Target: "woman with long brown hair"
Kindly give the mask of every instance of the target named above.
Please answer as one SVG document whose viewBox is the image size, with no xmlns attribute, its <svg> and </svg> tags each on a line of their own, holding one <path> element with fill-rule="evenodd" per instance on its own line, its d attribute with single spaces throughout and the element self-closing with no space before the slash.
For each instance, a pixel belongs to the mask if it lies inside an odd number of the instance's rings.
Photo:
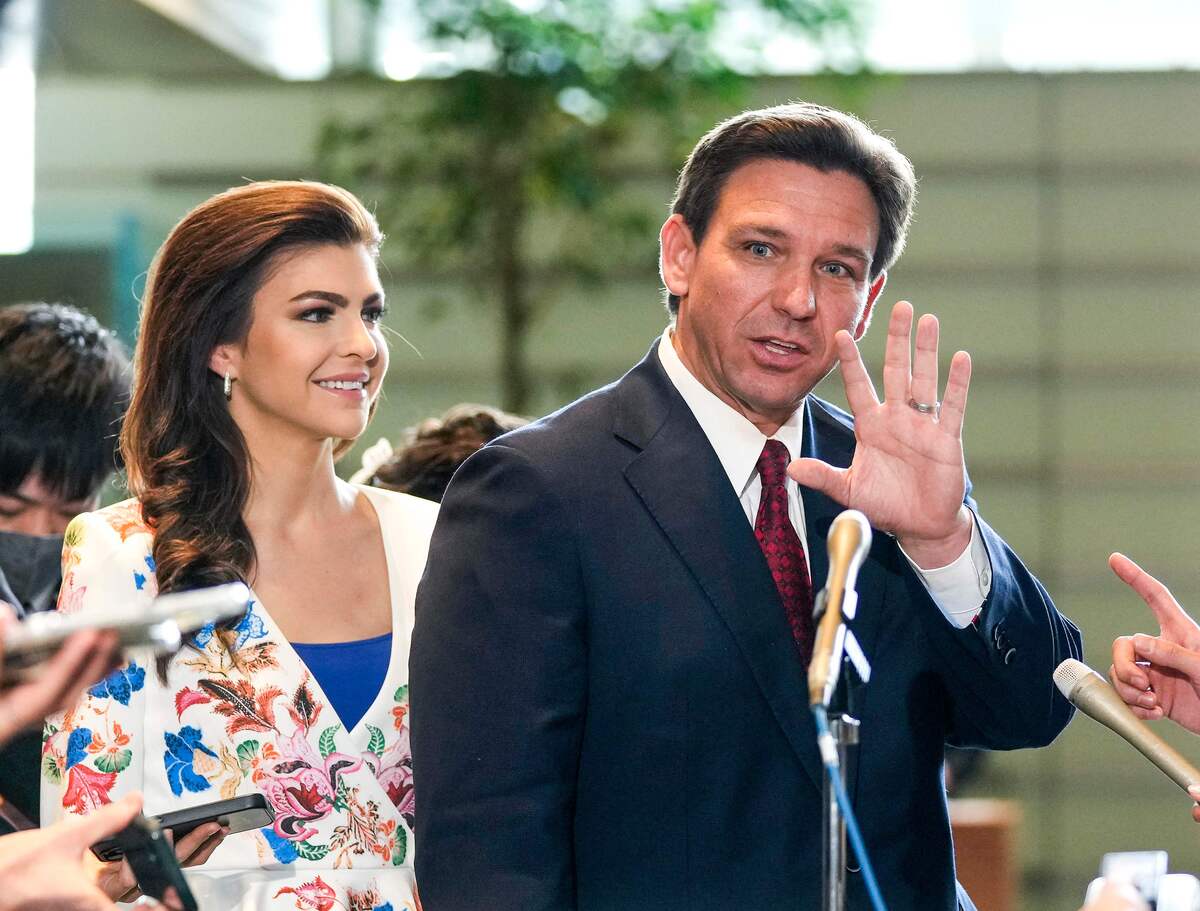
<svg viewBox="0 0 1200 911">
<path fill-rule="evenodd" d="M 134 499 L 79 517 L 67 531 L 60 611 L 86 610 L 235 579 L 250 584 L 254 597 L 240 622 L 202 630 L 173 659 L 149 670 L 132 662 L 99 685 L 72 711 L 51 720 L 43 765 L 43 814 L 84 813 L 130 790 L 143 790 L 149 815 L 255 792 L 265 795 L 276 815 L 271 827 L 226 837 L 190 880 L 202 906 L 217 908 L 401 908 L 412 905 L 412 780 L 408 738 L 407 658 L 415 592 L 437 508 L 413 497 L 345 484 L 334 473 L 334 461 L 366 428 L 384 380 L 389 356 L 381 325 L 385 297 L 375 268 L 381 236 L 373 216 L 344 189 L 309 182 L 267 182 L 228 190 L 190 211 L 168 236 L 151 266 L 135 357 L 134 389 L 121 443 Z M 205 854 L 224 833 L 213 825 L 186 848 Z"/>
</svg>

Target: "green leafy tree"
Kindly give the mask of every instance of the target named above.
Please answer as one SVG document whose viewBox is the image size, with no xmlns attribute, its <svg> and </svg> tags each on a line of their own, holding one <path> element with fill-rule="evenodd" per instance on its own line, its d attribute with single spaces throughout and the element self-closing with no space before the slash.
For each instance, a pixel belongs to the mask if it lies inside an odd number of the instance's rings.
<svg viewBox="0 0 1200 911">
<path fill-rule="evenodd" d="M 851 0 L 548 0 L 538 3 L 503 0 L 417 0 L 427 46 L 472 63 L 398 92 L 370 119 L 354 123 L 334 116 L 323 131 L 320 155 L 327 176 L 355 188 L 372 187 L 382 225 L 418 267 L 466 281 L 475 300 L 500 311 L 502 407 L 520 413 L 530 404 L 531 382 L 526 347 L 529 330 L 563 282 L 597 282 L 608 263 L 653 263 L 646 240 L 657 226 L 649 211 L 621 195 L 621 168 L 635 139 L 640 153 L 658 157 L 652 166 L 659 174 L 675 164 L 688 143 L 710 125 L 713 108 L 733 112 L 746 95 L 753 75 L 734 68 L 719 49 L 721 33 L 733 17 L 753 17 L 758 35 L 796 34 L 821 45 L 855 48 L 858 22 Z M 530 237 L 538 220 L 553 227 Z"/>
</svg>

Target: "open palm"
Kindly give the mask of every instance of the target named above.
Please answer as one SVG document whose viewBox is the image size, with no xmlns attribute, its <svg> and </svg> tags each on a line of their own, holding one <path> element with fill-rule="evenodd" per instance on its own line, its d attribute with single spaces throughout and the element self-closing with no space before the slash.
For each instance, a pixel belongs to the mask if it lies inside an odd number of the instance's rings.
<svg viewBox="0 0 1200 911">
<path fill-rule="evenodd" d="M 788 470 L 796 482 L 821 491 L 841 504 L 862 511 L 874 526 L 895 535 L 914 562 L 929 568 L 949 562 L 964 550 L 970 538 L 971 519 L 963 504 L 965 493 L 965 470 L 961 437 L 971 370 L 970 356 L 960 351 L 953 358 L 939 413 L 929 414 L 916 409 L 912 403 L 937 403 L 938 371 L 938 322 L 932 315 L 923 316 L 917 327 L 916 356 L 910 361 L 909 349 L 913 318 L 912 305 L 900 301 L 893 310 L 889 324 L 884 365 L 884 401 L 879 400 L 855 342 L 847 332 L 839 332 L 836 341 L 848 404 L 855 418 L 856 451 L 849 469 L 839 469 L 815 459 L 799 459 Z"/>
</svg>

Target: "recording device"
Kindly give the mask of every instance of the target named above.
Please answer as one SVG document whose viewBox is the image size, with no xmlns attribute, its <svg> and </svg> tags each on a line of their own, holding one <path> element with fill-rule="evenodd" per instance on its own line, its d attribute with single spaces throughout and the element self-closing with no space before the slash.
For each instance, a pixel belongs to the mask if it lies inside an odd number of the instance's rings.
<svg viewBox="0 0 1200 911">
<path fill-rule="evenodd" d="M 1106 878 L 1129 882 L 1154 911 L 1200 911 L 1200 880 L 1190 874 L 1168 873 L 1168 854 L 1164 851 L 1105 853 L 1100 869 L 1100 878 L 1092 881 L 1086 893 L 1085 904 L 1096 900 Z"/>
<path fill-rule="evenodd" d="M 184 911 L 198 911 L 196 902 L 185 880 L 178 860 L 171 845 L 163 835 L 163 831 L 156 820 L 139 814 L 129 825 L 110 840 L 119 845 L 122 854 L 128 862 L 141 892 L 145 895 L 160 901 L 165 897 L 167 890 L 173 888 Z"/>
<path fill-rule="evenodd" d="M 814 642 L 813 655 L 808 668 L 808 685 L 811 705 L 828 707 L 836 688 L 844 653 L 849 655 L 864 682 L 869 678 L 870 670 L 856 640 L 842 623 L 843 615 L 853 620 L 857 605 L 855 586 L 859 569 L 870 548 L 872 534 L 869 522 L 861 512 L 852 509 L 841 512 L 832 523 L 827 538 L 829 569 L 825 586 L 815 601 L 814 617 L 819 618 Z"/>
<path fill-rule="evenodd" d="M 53 656 L 69 636 L 76 632 L 94 629 L 112 629 L 118 633 L 122 650 L 148 647 L 156 656 L 173 654 L 180 646 L 182 638 L 210 623 L 218 623 L 238 618 L 244 614 L 250 599 L 249 589 L 240 581 L 217 586 L 159 595 L 148 609 L 125 606 L 73 614 L 46 612 L 35 614 L 23 622 L 10 627 L 4 638 L 1 685 L 11 685 L 31 676 L 37 666 Z"/>
<path fill-rule="evenodd" d="M 228 828 L 230 834 L 261 828 L 273 824 L 275 816 L 263 794 L 259 793 L 205 804 L 150 817 L 160 829 L 172 831 L 175 842 L 195 829 L 209 822 L 216 822 Z M 107 862 L 119 860 L 125 852 L 124 831 L 94 844 L 91 851 L 102 861 Z"/>
<path fill-rule="evenodd" d="M 1120 735 L 1184 790 L 1195 784 L 1200 784 L 1200 772 L 1177 751 L 1161 739 L 1139 720 L 1105 679 L 1086 665 L 1076 659 L 1066 659 L 1055 669 L 1053 679 L 1060 692 L 1073 704 L 1083 712 Z"/>
</svg>

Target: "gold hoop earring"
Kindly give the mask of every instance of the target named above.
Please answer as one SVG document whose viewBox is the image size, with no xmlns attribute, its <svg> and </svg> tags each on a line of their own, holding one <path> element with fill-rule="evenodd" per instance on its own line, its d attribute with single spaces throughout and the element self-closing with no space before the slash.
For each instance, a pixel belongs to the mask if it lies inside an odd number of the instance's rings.
<svg viewBox="0 0 1200 911">
<path fill-rule="evenodd" d="M 228 368 L 224 374 L 223 387 L 223 394 L 227 401 L 231 400 L 232 396 L 232 387 L 233 381 L 230 370 Z"/>
</svg>

